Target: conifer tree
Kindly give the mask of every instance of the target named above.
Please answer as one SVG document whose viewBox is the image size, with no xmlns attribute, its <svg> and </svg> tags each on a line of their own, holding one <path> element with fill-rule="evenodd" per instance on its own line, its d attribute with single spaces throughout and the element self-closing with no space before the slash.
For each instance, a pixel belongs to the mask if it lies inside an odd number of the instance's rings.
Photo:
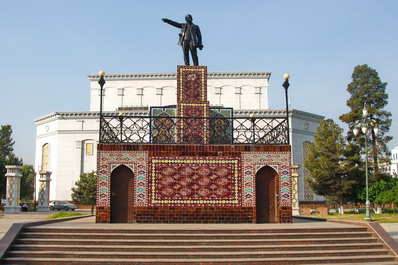
<svg viewBox="0 0 398 265">
<path fill-rule="evenodd" d="M 346 149 L 344 137 L 342 135 L 343 129 L 338 126 L 332 119 L 328 119 L 321 122 L 319 127 L 317 129 L 317 133 L 314 137 L 314 142 L 309 145 L 309 153 L 304 162 L 306 168 L 310 173 L 311 177 L 307 179 L 309 185 L 316 194 L 325 196 L 336 201 L 341 205 L 343 205 L 345 197 L 350 195 L 353 191 L 353 186 L 358 183 L 355 179 L 355 175 L 346 173 L 350 171 L 353 162 L 347 163 L 345 156 Z"/>
<path fill-rule="evenodd" d="M 368 139 L 368 145 L 371 147 L 369 156 L 372 157 L 374 170 L 375 174 L 371 176 L 371 181 L 377 181 L 379 178 L 379 163 L 388 162 L 390 154 L 386 144 L 393 138 L 385 134 L 388 133 L 391 123 L 391 113 L 382 109 L 388 104 L 388 95 L 386 92 L 387 83 L 381 81 L 378 75 L 377 71 L 365 64 L 356 66 L 352 75 L 352 82 L 348 84 L 347 89 L 351 96 L 347 101 L 347 105 L 351 111 L 340 116 L 340 120 L 348 124 L 350 130 L 348 134 L 347 140 L 357 143 L 364 151 L 365 141 L 363 136 L 358 138 L 354 137 L 352 132 L 354 128 L 358 126 L 359 122 L 363 119 L 362 114 L 365 107 L 368 111 L 370 119 L 375 121 L 375 125 L 380 129 L 377 136 L 372 129 Z"/>
</svg>

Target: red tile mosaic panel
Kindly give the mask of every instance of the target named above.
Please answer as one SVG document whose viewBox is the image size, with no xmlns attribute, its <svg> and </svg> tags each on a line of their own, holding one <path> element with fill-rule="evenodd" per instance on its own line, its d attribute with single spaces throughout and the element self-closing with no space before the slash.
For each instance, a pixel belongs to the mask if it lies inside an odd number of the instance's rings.
<svg viewBox="0 0 398 265">
<path fill-rule="evenodd" d="M 239 159 L 208 157 L 199 159 L 195 157 L 157 157 L 150 158 L 149 165 L 150 169 L 149 173 L 150 177 L 149 182 L 150 206 L 217 206 L 221 207 L 230 206 L 240 206 L 241 181 L 240 180 L 240 163 Z"/>
<path fill-rule="evenodd" d="M 209 142 L 209 106 L 208 102 L 204 103 L 180 103 L 178 106 L 178 112 L 180 116 L 185 118 L 179 121 L 178 126 L 179 139 L 185 143 L 190 144 L 204 144 Z M 205 119 L 200 119 L 203 117 Z"/>
<path fill-rule="evenodd" d="M 186 102 L 207 101 L 207 66 L 177 66 L 177 103 Z"/>
</svg>

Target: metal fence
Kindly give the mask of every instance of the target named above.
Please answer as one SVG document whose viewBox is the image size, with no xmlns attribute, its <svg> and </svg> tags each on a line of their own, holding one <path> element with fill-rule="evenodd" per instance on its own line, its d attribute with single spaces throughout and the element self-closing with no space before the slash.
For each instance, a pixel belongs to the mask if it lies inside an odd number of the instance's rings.
<svg viewBox="0 0 398 265">
<path fill-rule="evenodd" d="M 121 143 L 144 144 L 248 144 L 277 145 L 288 144 L 288 125 L 286 117 L 282 118 L 274 118 L 258 117 L 254 118 L 246 117 L 236 117 L 232 118 L 218 117 L 194 117 L 146 116 L 114 116 L 102 115 L 100 123 L 100 143 Z"/>
</svg>

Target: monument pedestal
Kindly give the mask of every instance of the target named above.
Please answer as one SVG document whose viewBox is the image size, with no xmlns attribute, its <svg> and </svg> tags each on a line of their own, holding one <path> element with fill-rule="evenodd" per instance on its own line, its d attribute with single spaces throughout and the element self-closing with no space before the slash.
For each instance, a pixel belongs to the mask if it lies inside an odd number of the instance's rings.
<svg viewBox="0 0 398 265">
<path fill-rule="evenodd" d="M 178 138 L 182 143 L 189 144 L 209 144 L 209 112 L 210 114 L 209 103 L 207 100 L 207 66 L 177 66 L 177 116 L 181 118 L 179 121 L 177 130 L 178 132 Z"/>
<path fill-rule="evenodd" d="M 207 98 L 207 66 L 177 66 L 177 106 L 152 106 L 149 119 L 151 138 L 150 144 L 108 142 L 98 144 L 98 163 L 96 223 L 126 222 L 139 223 L 254 223 L 269 222 L 292 223 L 291 186 L 291 147 L 287 145 L 260 144 L 255 141 L 234 143 L 234 134 L 243 134 L 254 135 L 250 129 L 249 118 L 234 127 L 233 108 L 210 108 Z M 121 194 L 118 187 L 126 187 L 125 193 Z"/>
</svg>

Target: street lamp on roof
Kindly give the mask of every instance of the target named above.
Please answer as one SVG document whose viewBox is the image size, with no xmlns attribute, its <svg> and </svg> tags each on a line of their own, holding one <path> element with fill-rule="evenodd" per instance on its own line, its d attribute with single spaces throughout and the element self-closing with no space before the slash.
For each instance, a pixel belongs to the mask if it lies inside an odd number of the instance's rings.
<svg viewBox="0 0 398 265">
<path fill-rule="evenodd" d="M 100 117 L 99 140 L 101 143 L 102 127 L 102 112 L 103 94 L 103 87 L 106 82 L 105 83 L 104 75 L 105 77 L 105 73 L 104 71 L 100 71 L 99 74 L 100 78 L 98 82 L 100 86 Z"/>
</svg>

